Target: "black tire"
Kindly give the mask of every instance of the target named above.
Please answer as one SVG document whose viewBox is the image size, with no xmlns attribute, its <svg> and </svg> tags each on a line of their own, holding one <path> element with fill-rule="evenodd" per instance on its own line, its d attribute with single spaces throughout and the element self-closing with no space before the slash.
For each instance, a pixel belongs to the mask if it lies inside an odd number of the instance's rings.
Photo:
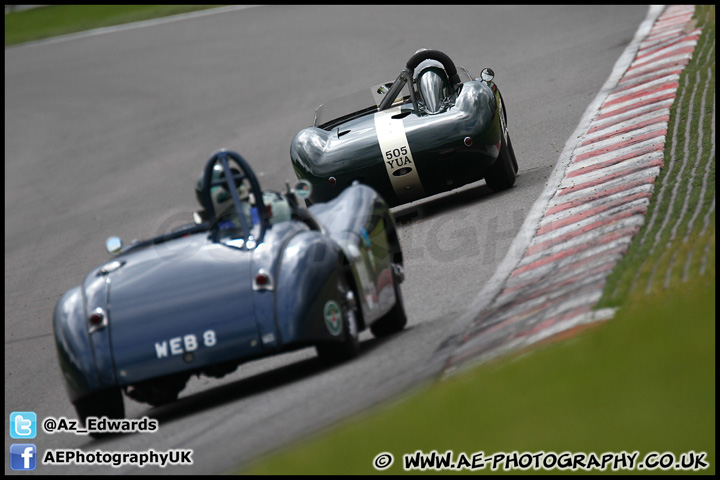
<svg viewBox="0 0 720 480">
<path fill-rule="evenodd" d="M 393 334 L 403 330 L 407 323 L 407 317 L 404 309 L 404 305 L 400 288 L 400 279 L 393 268 L 393 278 L 396 302 L 392 309 L 384 316 L 371 325 L 370 330 L 375 337 L 379 338 Z"/>
<path fill-rule="evenodd" d="M 149 380 L 126 387 L 125 391 L 128 397 L 140 402 L 148 403 L 155 407 L 176 401 L 180 392 L 184 389 L 189 378 L 189 374 L 185 373 L 180 373 Z"/>
<path fill-rule="evenodd" d="M 111 388 L 109 389 L 93 393 L 73 403 L 79 419 L 83 425 L 86 425 L 86 419 L 89 417 L 107 417 L 111 419 L 120 419 L 124 418 L 124 405 L 122 395 L 120 388 Z M 90 436 L 99 437 L 103 434 L 94 433 L 90 433 Z"/>
<path fill-rule="evenodd" d="M 351 274 L 348 268 L 339 276 L 338 287 L 343 324 L 342 339 L 340 342 L 325 342 L 317 344 L 316 348 L 318 355 L 323 363 L 334 365 L 351 359 L 357 356 L 360 350 L 359 341 L 360 310 L 357 301 L 356 293 L 347 277 Z"/>
<path fill-rule="evenodd" d="M 501 147 L 498 158 L 493 165 L 485 175 L 485 179 L 486 183 L 490 189 L 496 192 L 510 188 L 514 185 L 516 177 L 515 172 L 515 166 L 513 161 L 514 153 L 505 141 L 505 137 L 501 135 Z M 507 138 L 509 143 L 510 138 L 508 134 Z"/>
<path fill-rule="evenodd" d="M 519 168 L 515 154 L 512 144 L 509 134 L 507 136 L 508 150 L 512 163 L 515 174 L 517 175 Z"/>
<path fill-rule="evenodd" d="M 516 175 L 519 169 L 519 168 L 509 133 L 507 130 L 507 111 L 506 106 L 499 91 L 498 92 L 501 100 L 502 110 L 502 123 L 501 127 L 505 133 L 507 143 L 508 151 L 512 160 L 513 168 Z"/>
</svg>

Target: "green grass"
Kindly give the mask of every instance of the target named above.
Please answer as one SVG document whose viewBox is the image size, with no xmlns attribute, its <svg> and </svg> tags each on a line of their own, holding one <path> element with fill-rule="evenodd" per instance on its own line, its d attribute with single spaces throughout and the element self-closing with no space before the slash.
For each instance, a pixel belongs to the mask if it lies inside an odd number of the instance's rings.
<svg viewBox="0 0 720 480">
<path fill-rule="evenodd" d="M 14 12 L 5 15 L 5 47 L 26 42 L 103 27 L 133 22 L 193 11 L 216 7 L 218 5 L 54 5 L 33 9 Z"/>
<path fill-rule="evenodd" d="M 670 271 L 670 286 L 681 284 L 689 253 L 690 270 L 699 272 L 705 247 L 709 241 L 713 248 L 705 262 L 712 265 L 714 276 L 715 212 L 709 214 L 715 195 L 715 171 L 714 152 L 711 159 L 711 136 L 714 132 L 715 60 L 715 6 L 698 6 L 696 12 L 697 24 L 703 28 L 703 34 L 697 45 L 691 62 L 684 70 L 669 124 L 664 168 L 655 183 L 654 200 L 646 216 L 647 220 L 623 259 L 610 276 L 603 297 L 599 303 L 600 307 L 625 305 L 627 296 L 637 291 L 665 291 L 666 275 Z M 691 227 L 696 234 L 705 229 L 702 235 L 694 235 L 692 241 L 685 241 L 693 214 L 697 207 L 699 214 Z M 687 193 L 690 192 L 685 214 L 681 214 Z M 663 228 L 662 219 L 667 216 L 672 220 Z M 676 162 L 670 162 L 670 152 L 675 152 Z M 703 176 L 707 181 L 704 193 L 701 185 Z M 672 239 L 672 231 L 677 222 L 676 234 Z M 672 189 L 678 187 L 673 202 Z M 706 228 L 704 223 L 706 218 L 709 222 Z M 666 186 L 661 196 L 662 185 Z M 677 136 L 672 135 L 677 129 Z"/>
<path fill-rule="evenodd" d="M 482 450 L 486 456 L 496 452 L 596 452 L 640 452 L 640 458 L 651 452 L 672 452 L 678 456 L 687 451 L 706 452 L 710 468 L 700 473 L 714 473 L 715 449 L 714 284 L 696 278 L 674 296 L 662 295 L 638 298 L 606 324 L 589 330 L 570 340 L 545 345 L 529 354 L 518 354 L 426 387 L 400 404 L 345 422 L 340 427 L 261 460 L 243 474 L 373 474 L 372 459 L 381 452 L 390 452 L 395 458 L 394 464 L 382 473 L 403 473 L 402 456 L 418 450 L 472 454 Z"/>
<path fill-rule="evenodd" d="M 610 277 L 598 307 L 619 307 L 615 318 L 572 337 L 508 356 L 441 382 L 430 384 L 401 402 L 349 420 L 325 432 L 258 460 L 240 474 L 378 474 L 371 462 L 381 452 L 390 452 L 395 458 L 393 465 L 381 473 L 402 474 L 403 454 L 453 451 L 455 456 L 483 451 L 486 456 L 496 452 L 639 452 L 639 461 L 650 452 L 672 452 L 677 458 L 688 451 L 705 452 L 709 468 L 696 473 L 715 474 L 715 212 L 710 208 L 715 196 L 715 169 L 709 136 L 714 135 L 715 6 L 697 6 L 696 17 L 704 32 L 679 83 L 686 94 L 675 102 L 671 116 L 665 166 L 655 185 L 655 199 L 661 183 L 669 183 L 663 201 L 652 203 L 647 218 L 657 209 L 657 217 L 671 219 L 663 230 L 659 221 L 645 234 L 647 223 Z M 671 171 L 668 157 L 673 148 L 678 157 L 688 152 L 684 171 L 681 176 L 679 161 Z M 549 471 L 515 470 L 511 474 L 545 473 Z M 681 214 L 686 192 L 690 193 L 685 215 Z M 708 172 L 704 195 L 700 197 L 706 166 Z M 670 202 L 670 193 L 677 183 L 676 201 Z M 697 206 L 699 213 L 691 228 L 690 219 Z M 689 165 L 698 161 L 693 181 Z M 669 138 L 678 121 L 678 138 Z M 485 468 L 478 473 L 506 473 Z M 693 98 L 690 91 L 700 83 L 701 87 Z M 675 239 L 670 233 L 678 220 Z M 652 246 L 659 231 L 660 242 Z M 684 136 L 689 121 L 689 137 Z"/>
</svg>

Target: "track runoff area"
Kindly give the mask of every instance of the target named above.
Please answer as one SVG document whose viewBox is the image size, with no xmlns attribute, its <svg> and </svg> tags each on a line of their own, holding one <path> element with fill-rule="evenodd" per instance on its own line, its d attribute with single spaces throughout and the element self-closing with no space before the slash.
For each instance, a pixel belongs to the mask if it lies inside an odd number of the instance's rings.
<svg viewBox="0 0 720 480">
<path fill-rule="evenodd" d="M 652 7 L 633 41 L 615 66 L 615 70 L 566 147 L 553 174 L 553 180 L 536 203 L 522 230 L 531 234 L 518 236 L 495 276 L 470 308 L 470 324 L 447 360 L 444 371 L 446 375 L 585 324 L 613 317 L 613 309 L 593 310 L 602 294 L 608 275 L 627 251 L 632 240 L 644 223 L 657 178 L 663 165 L 670 113 L 679 85 L 677 80 L 693 54 L 702 29 L 693 28 L 694 5 Z"/>
</svg>

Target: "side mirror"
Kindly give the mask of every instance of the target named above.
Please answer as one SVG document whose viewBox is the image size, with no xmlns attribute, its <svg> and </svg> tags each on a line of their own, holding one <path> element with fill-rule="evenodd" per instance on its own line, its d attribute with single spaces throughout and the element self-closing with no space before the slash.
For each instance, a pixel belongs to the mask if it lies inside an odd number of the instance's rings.
<svg viewBox="0 0 720 480">
<path fill-rule="evenodd" d="M 492 69 L 488 68 L 484 68 L 481 73 L 481 79 L 490 85 L 492 81 L 494 78 L 494 72 Z"/>
<path fill-rule="evenodd" d="M 310 183 L 306 180 L 299 180 L 295 185 L 292 190 L 292 192 L 297 198 L 305 200 L 311 195 L 312 191 L 312 187 Z"/>
<path fill-rule="evenodd" d="M 120 237 L 112 236 L 107 239 L 105 244 L 107 252 L 112 255 L 115 256 L 122 253 L 123 246 L 123 242 Z"/>
</svg>

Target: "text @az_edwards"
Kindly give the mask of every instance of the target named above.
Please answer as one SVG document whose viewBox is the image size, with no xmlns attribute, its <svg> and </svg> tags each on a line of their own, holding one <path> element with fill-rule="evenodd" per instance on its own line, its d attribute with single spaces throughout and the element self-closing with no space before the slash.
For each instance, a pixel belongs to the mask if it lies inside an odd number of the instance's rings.
<svg viewBox="0 0 720 480">
<path fill-rule="evenodd" d="M 146 416 L 139 419 L 110 419 L 106 417 L 88 417 L 85 421 L 85 428 L 76 420 L 63 417 L 56 418 L 52 417 L 46 417 L 42 423 L 43 430 L 48 434 L 52 434 L 58 432 L 70 432 L 79 435 L 86 435 L 90 433 L 153 433 L 158 431 L 159 422 Z"/>
</svg>

